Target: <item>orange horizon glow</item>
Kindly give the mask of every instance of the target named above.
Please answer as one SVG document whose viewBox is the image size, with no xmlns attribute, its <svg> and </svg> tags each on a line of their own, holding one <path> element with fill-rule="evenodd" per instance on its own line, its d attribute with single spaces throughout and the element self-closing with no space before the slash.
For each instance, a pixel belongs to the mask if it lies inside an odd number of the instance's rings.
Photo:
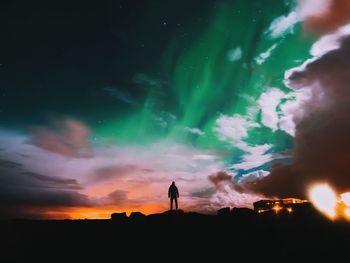
<svg viewBox="0 0 350 263">
<path fill-rule="evenodd" d="M 63 208 L 47 209 L 40 212 L 41 217 L 45 219 L 59 220 L 66 219 L 74 220 L 85 219 L 110 219 L 112 213 L 119 213 L 126 212 L 128 216 L 133 212 L 140 212 L 146 215 L 163 212 L 167 209 L 163 205 L 157 204 L 150 204 L 139 207 L 122 208 L 120 207 L 87 207 L 67 208 Z"/>
<path fill-rule="evenodd" d="M 158 205 L 149 205 L 139 209 L 129 208 L 122 209 L 104 208 L 78 208 L 74 210 L 70 213 L 71 219 L 110 219 L 112 213 L 119 213 L 126 212 L 127 216 L 131 214 L 131 212 L 135 212 L 137 211 L 147 215 L 154 213 L 165 211 Z"/>
</svg>

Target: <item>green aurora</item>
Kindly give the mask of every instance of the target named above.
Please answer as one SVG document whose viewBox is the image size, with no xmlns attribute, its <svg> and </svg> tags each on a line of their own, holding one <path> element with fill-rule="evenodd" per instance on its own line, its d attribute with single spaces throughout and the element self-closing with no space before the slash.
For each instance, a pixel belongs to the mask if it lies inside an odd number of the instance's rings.
<svg viewBox="0 0 350 263">
<path fill-rule="evenodd" d="M 221 1 L 207 14 L 210 18 L 207 27 L 203 28 L 201 24 L 189 26 L 191 35 L 195 35 L 194 41 L 182 40 L 183 32 L 179 32 L 173 36 L 164 50 L 159 51 L 163 54 L 157 63 L 156 72 L 160 72 L 163 81 L 143 81 L 148 85 L 149 91 L 143 102 L 124 115 L 117 118 L 112 118 L 102 127 L 95 130 L 97 134 L 116 138 L 117 143 L 146 145 L 155 141 L 166 140 L 189 143 L 198 148 L 221 150 L 229 153 L 226 158 L 226 163 L 239 162 L 245 152 L 219 139 L 214 129 L 216 121 L 221 114 L 231 116 L 236 114 L 245 115 L 250 108 L 255 105 L 261 94 L 271 87 L 277 88 L 287 93 L 291 90 L 283 84 L 285 70 L 298 66 L 310 56 L 309 51 L 314 39 L 304 37 L 300 23 L 295 25 L 291 31 L 286 32 L 278 37 L 272 37 L 269 30 L 272 21 L 280 15 L 289 13 L 295 4 L 288 4 L 284 1 L 251 1 L 239 0 L 237 1 Z M 290 135 L 281 130 L 273 131 L 269 128 L 261 124 L 261 115 L 257 111 L 252 120 L 260 126 L 250 128 L 244 140 L 248 145 L 272 144 L 273 148 L 268 151 L 275 152 L 286 151 L 292 147 L 293 141 Z M 257 57 L 272 48 L 271 55 L 261 63 L 257 63 Z M 199 129 L 203 135 L 186 132 L 186 127 Z M 232 57 L 236 49 L 236 57 Z"/>
</svg>

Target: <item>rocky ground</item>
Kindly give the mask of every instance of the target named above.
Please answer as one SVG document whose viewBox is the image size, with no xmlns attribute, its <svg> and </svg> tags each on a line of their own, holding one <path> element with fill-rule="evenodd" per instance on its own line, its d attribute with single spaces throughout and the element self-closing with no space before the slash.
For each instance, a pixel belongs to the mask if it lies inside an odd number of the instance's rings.
<svg viewBox="0 0 350 263">
<path fill-rule="evenodd" d="M 23 262 L 31 259 L 48 261 L 55 260 L 71 260 L 76 259 L 80 262 L 93 259 L 98 262 L 108 260 L 117 262 L 123 259 L 148 261 L 161 260 L 189 260 L 194 257 L 195 261 L 230 259 L 234 261 L 242 258 L 246 260 L 302 260 L 308 258 L 312 260 L 329 258 L 333 260 L 346 256 L 350 243 L 350 223 L 341 221 L 331 221 L 325 218 L 311 207 L 303 207 L 293 213 L 282 212 L 278 214 L 267 212 L 260 215 L 249 209 L 227 208 L 219 210 L 217 215 L 207 215 L 189 212 L 177 211 L 170 211 L 146 216 L 140 213 L 133 213 L 129 216 L 123 213 L 111 215 L 111 219 L 101 220 L 52 220 L 48 221 L 24 220 L 9 220 L 0 222 L 1 238 L 3 257 L 9 260 L 1 262 Z"/>
</svg>

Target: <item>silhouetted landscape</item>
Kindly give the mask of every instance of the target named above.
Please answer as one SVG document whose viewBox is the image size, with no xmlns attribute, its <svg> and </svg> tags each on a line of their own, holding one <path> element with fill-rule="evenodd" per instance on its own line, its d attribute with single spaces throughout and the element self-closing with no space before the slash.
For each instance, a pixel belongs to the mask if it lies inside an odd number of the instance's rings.
<svg viewBox="0 0 350 263">
<path fill-rule="evenodd" d="M 139 212 L 133 212 L 128 217 L 126 213 L 115 213 L 111 215 L 111 219 L 99 220 L 15 220 L 1 221 L 2 247 L 10 260 L 26 260 L 30 258 L 38 259 L 47 253 L 51 256 L 67 258 L 72 256 L 87 260 L 96 255 L 99 259 L 128 256 L 129 260 L 139 258 L 144 260 L 162 258 L 162 253 L 169 253 L 176 258 L 185 258 L 195 255 L 197 259 L 209 257 L 234 259 L 243 257 L 248 260 L 255 259 L 272 259 L 276 260 L 330 257 L 335 258 L 344 256 L 350 241 L 350 223 L 343 221 L 331 221 L 320 214 L 311 204 L 294 206 L 293 214 L 283 210 L 277 214 L 273 211 L 262 213 L 257 213 L 253 210 L 245 208 L 221 208 L 216 215 L 209 215 L 179 210 L 174 210 L 147 216 Z"/>
</svg>

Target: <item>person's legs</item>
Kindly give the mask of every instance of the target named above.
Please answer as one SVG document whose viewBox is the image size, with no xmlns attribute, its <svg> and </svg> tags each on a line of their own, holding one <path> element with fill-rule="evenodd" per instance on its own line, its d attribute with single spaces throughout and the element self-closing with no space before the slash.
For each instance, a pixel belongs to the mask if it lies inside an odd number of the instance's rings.
<svg viewBox="0 0 350 263">
<path fill-rule="evenodd" d="M 175 199 L 175 205 L 177 211 L 178 208 L 178 204 L 176 196 L 174 199 Z"/>
<path fill-rule="evenodd" d="M 174 209 L 173 208 L 173 197 L 171 197 L 170 200 L 170 210 Z"/>
</svg>

